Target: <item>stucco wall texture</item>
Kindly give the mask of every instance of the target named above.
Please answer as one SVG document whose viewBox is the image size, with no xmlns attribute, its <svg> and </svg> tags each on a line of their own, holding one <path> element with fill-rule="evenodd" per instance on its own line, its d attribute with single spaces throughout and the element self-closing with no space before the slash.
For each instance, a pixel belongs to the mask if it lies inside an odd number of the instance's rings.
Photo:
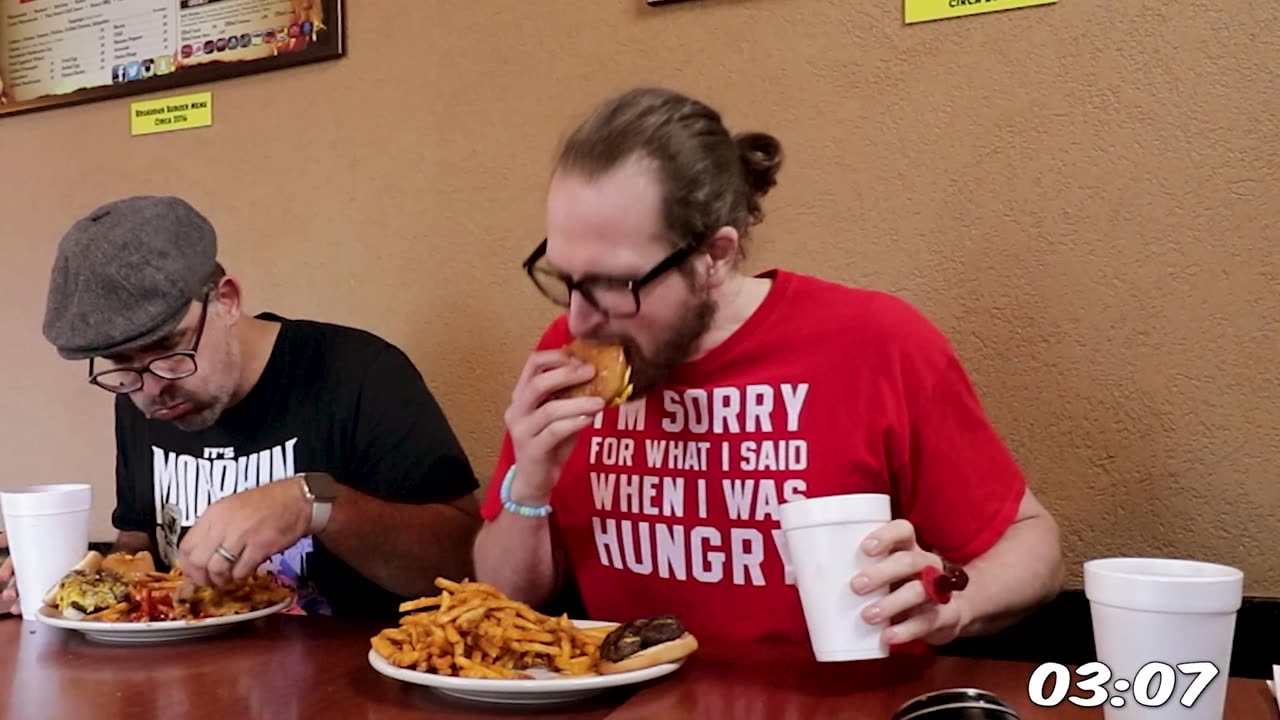
<svg viewBox="0 0 1280 720">
<path fill-rule="evenodd" d="M 501 432 L 501 413 L 525 354 L 553 312 L 521 274 L 518 263 L 542 236 L 542 193 L 557 140 L 595 102 L 632 84 L 667 84 L 712 102 L 734 130 L 765 129 L 780 137 L 789 155 L 748 261 L 750 271 L 779 266 L 900 293 L 927 313 L 952 337 L 992 416 L 1063 529 L 1075 586 L 1087 557 L 1121 553 L 1196 557 L 1240 566 L 1251 594 L 1280 594 L 1280 565 L 1271 556 L 1280 533 L 1280 406 L 1279 343 L 1280 89 L 1277 84 L 1279 4 L 1259 2 L 1065 0 L 1054 5 L 905 27 L 899 0 L 698 0 L 653 9 L 639 0 L 492 0 L 485 2 L 362 0 L 348 3 L 349 56 L 340 61 L 213 84 L 214 127 L 138 138 L 128 137 L 127 99 L 0 119 L 4 377 L 3 485 L 86 479 L 97 486 L 94 536 L 111 537 L 113 451 L 109 396 L 85 384 L 85 364 L 62 362 L 39 335 L 48 271 L 58 237 L 73 220 L 106 199 L 134 193 L 178 192 L 206 211 L 219 228 L 224 262 L 246 283 L 248 308 L 355 324 L 385 335 L 409 351 L 453 420 L 484 482 L 488 481 Z"/>
</svg>

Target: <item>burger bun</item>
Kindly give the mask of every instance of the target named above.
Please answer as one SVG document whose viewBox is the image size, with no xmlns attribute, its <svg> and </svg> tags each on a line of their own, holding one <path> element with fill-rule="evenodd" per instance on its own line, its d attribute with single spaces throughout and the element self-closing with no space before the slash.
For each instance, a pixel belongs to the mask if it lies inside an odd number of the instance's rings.
<svg viewBox="0 0 1280 720">
<path fill-rule="evenodd" d="M 690 655 L 698 649 L 698 643 L 695 636 L 687 631 L 677 638 L 642 649 L 620 661 L 614 662 L 601 659 L 598 665 L 597 672 L 602 675 L 620 673 L 643 669 L 682 660 Z"/>
<path fill-rule="evenodd" d="M 608 407 L 619 405 L 629 400 L 634 389 L 631 383 L 631 370 L 624 347 L 619 344 L 598 343 L 577 338 L 563 348 L 564 354 L 595 367 L 596 373 L 590 380 L 564 388 L 552 394 L 551 399 L 563 399 L 594 396 L 603 399 Z"/>
<path fill-rule="evenodd" d="M 149 551 L 144 550 L 134 554 L 118 552 L 107 555 L 101 562 L 101 568 L 113 571 L 121 576 L 127 581 L 132 581 L 149 573 L 156 571 L 155 563 Z"/>
</svg>

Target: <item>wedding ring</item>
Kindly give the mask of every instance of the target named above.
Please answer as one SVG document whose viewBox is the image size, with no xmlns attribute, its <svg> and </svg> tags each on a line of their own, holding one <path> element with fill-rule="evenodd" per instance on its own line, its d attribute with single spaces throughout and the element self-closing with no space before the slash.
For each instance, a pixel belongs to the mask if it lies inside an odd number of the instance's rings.
<svg viewBox="0 0 1280 720">
<path fill-rule="evenodd" d="M 222 546 L 218 546 L 217 551 L 216 549 L 217 554 L 229 561 L 233 565 L 238 561 L 239 557 L 238 555 Z"/>
</svg>

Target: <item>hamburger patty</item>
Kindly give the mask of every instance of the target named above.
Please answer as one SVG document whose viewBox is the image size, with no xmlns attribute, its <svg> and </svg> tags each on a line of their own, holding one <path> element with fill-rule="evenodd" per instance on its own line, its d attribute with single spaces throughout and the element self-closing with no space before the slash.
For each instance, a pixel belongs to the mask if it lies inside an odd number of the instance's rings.
<svg viewBox="0 0 1280 720">
<path fill-rule="evenodd" d="M 619 662 L 647 648 L 679 638 L 686 632 L 683 626 L 677 618 L 671 615 L 660 615 L 649 618 L 645 618 L 622 624 L 609 633 L 602 642 L 600 649 L 602 659 L 612 662 Z"/>
</svg>

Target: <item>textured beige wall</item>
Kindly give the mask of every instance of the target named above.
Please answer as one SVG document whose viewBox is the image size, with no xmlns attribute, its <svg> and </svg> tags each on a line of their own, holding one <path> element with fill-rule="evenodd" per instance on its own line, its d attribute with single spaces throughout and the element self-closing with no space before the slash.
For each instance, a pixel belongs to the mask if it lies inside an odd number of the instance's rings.
<svg viewBox="0 0 1280 720">
<path fill-rule="evenodd" d="M 130 139 L 126 99 L 0 120 L 4 376 L 7 380 L 0 451 L 8 460 L 0 484 L 87 478 L 99 487 L 94 534 L 109 533 L 112 455 L 108 397 L 84 384 L 85 365 L 61 362 L 39 335 L 47 271 L 58 235 L 78 216 L 108 197 L 177 191 L 207 211 L 220 229 L 226 263 L 245 280 L 251 308 L 358 324 L 402 344 L 421 367 L 453 419 L 482 477 L 488 476 L 499 436 L 501 410 L 526 349 L 552 313 L 519 273 L 518 262 L 541 236 L 541 197 L 554 143 L 591 104 L 630 84 L 664 82 L 717 104 L 734 129 L 761 128 L 777 133 L 790 153 L 749 266 L 778 265 L 899 292 L 922 307 L 952 336 L 996 420 L 1046 503 L 1063 521 L 1070 560 L 1108 553 L 1168 553 L 1239 564 L 1251 593 L 1280 593 L 1280 568 L 1270 555 L 1280 531 L 1279 293 L 1280 95 L 1275 72 L 1280 5 L 1262 2 L 1065 0 L 1057 5 L 904 27 L 900 0 L 705 0 L 652 9 L 639 0 L 485 1 L 349 1 L 350 56 L 338 62 L 216 83 L 214 128 Z"/>
</svg>

